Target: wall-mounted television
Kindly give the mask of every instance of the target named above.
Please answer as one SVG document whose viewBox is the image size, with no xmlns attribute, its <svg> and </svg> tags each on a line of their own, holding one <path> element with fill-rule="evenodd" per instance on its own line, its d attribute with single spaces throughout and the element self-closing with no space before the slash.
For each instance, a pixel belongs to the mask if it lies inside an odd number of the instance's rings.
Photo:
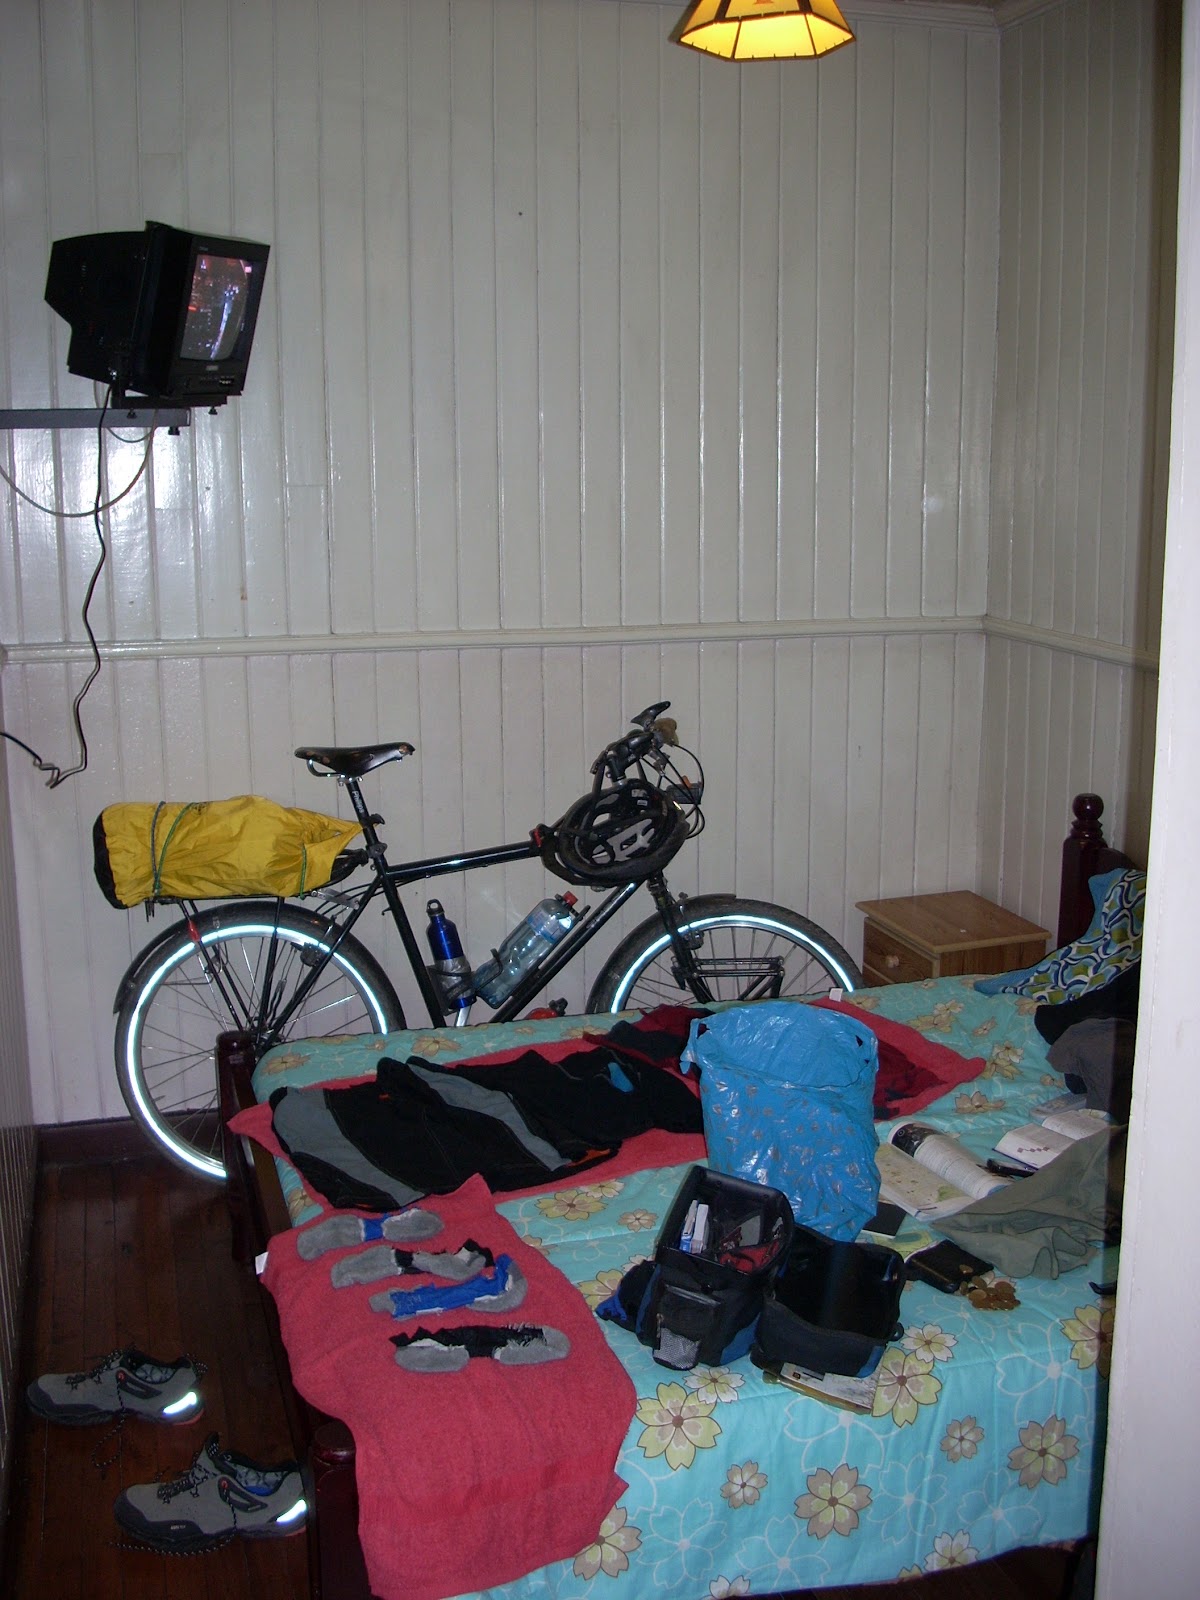
<svg viewBox="0 0 1200 1600">
<path fill-rule="evenodd" d="M 122 404 L 129 393 L 178 405 L 216 405 L 243 391 L 270 246 L 147 222 L 143 231 L 97 233 L 56 240 L 52 245 L 44 299 L 71 327 L 67 366 L 73 374 L 111 384 L 114 404 Z"/>
</svg>

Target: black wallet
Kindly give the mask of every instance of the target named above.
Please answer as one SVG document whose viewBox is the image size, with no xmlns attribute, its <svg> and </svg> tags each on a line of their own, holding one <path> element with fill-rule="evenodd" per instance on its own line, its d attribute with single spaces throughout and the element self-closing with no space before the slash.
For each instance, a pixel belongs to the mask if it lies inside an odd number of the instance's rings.
<svg viewBox="0 0 1200 1600">
<path fill-rule="evenodd" d="M 923 1281 L 946 1293 L 958 1293 L 971 1279 L 992 1269 L 992 1264 L 976 1256 L 949 1240 L 943 1240 L 935 1245 L 914 1253 L 906 1259 L 907 1276 Z"/>
</svg>

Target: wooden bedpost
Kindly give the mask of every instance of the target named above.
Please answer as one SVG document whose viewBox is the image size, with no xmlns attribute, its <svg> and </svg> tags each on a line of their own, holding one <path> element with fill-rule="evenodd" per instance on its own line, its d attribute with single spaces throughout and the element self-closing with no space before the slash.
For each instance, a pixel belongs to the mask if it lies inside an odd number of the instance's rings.
<svg viewBox="0 0 1200 1600">
<path fill-rule="evenodd" d="M 358 1535 L 358 1510 L 354 1440 L 348 1428 L 340 1420 L 330 1419 L 321 1423 L 314 1432 L 309 1451 L 308 1468 L 316 1504 L 310 1514 L 310 1560 L 319 1586 L 312 1589 L 323 1600 L 360 1600 L 371 1592 Z"/>
<path fill-rule="evenodd" d="M 1083 933 L 1089 925 L 1094 910 L 1087 882 L 1096 872 L 1106 845 L 1101 821 L 1104 805 L 1100 795 L 1085 793 L 1076 796 L 1073 802 L 1073 818 L 1069 833 L 1063 844 L 1057 940 L 1058 947 L 1068 943 Z"/>
<path fill-rule="evenodd" d="M 240 1141 L 229 1129 L 229 1120 L 244 1107 L 254 1103 L 250 1077 L 256 1064 L 252 1035 L 242 1032 L 231 1031 L 219 1034 L 216 1043 L 216 1058 L 222 1158 L 226 1171 L 226 1199 L 231 1228 L 233 1258 L 241 1264 L 248 1264 L 262 1244 L 253 1238 L 252 1221 L 252 1205 L 247 1168 Z"/>
</svg>

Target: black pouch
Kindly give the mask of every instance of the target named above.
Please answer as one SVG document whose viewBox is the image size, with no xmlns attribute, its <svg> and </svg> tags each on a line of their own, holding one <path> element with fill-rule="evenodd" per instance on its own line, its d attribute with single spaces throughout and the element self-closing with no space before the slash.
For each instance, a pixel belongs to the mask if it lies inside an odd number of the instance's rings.
<svg viewBox="0 0 1200 1600">
<path fill-rule="evenodd" d="M 886 1345 L 904 1332 L 898 1320 L 899 1301 L 906 1279 L 903 1259 L 896 1251 L 872 1243 L 831 1240 L 798 1224 L 787 1259 L 766 1296 L 751 1357 L 756 1365 L 773 1368 L 788 1362 L 812 1372 L 864 1376 L 874 1370 Z"/>
<path fill-rule="evenodd" d="M 957 1294 L 974 1278 L 992 1270 L 992 1264 L 976 1256 L 949 1240 L 941 1240 L 937 1244 L 915 1253 L 908 1258 L 906 1268 L 908 1277 L 920 1280 L 946 1293 Z"/>
<path fill-rule="evenodd" d="M 787 1255 L 794 1227 L 790 1203 L 782 1191 L 695 1166 L 685 1178 L 661 1229 L 653 1265 L 639 1299 L 634 1323 L 639 1339 L 653 1350 L 655 1361 L 677 1370 L 687 1370 L 700 1363 L 722 1364 L 749 1352 L 768 1287 Z"/>
</svg>

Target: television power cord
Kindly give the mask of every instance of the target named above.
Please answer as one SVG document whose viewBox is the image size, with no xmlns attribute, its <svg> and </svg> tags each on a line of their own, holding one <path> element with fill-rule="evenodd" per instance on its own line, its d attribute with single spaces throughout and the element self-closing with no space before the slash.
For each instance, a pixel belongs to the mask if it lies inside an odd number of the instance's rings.
<svg viewBox="0 0 1200 1600">
<path fill-rule="evenodd" d="M 91 651 L 92 663 L 88 675 L 72 702 L 72 717 L 81 759 L 67 769 L 45 760 L 19 737 L 1 728 L 0 735 L 22 749 L 31 759 L 37 770 L 48 774 L 46 786 L 52 789 L 85 770 L 88 764 L 88 747 L 81 716 L 81 704 L 101 670 L 101 658 L 89 615 L 91 603 L 107 557 L 107 547 L 100 516 L 130 493 L 148 468 L 157 423 L 156 415 L 147 431 L 145 452 L 138 470 L 128 485 L 117 495 L 105 501 L 104 496 L 104 434 L 113 391 L 111 384 L 105 394 L 97 430 L 97 476 L 95 502 L 88 511 L 68 512 L 43 505 L 24 492 L 0 466 L 0 475 L 19 497 L 43 512 L 61 518 L 92 517 L 100 553 L 86 588 L 81 615 Z"/>
</svg>

